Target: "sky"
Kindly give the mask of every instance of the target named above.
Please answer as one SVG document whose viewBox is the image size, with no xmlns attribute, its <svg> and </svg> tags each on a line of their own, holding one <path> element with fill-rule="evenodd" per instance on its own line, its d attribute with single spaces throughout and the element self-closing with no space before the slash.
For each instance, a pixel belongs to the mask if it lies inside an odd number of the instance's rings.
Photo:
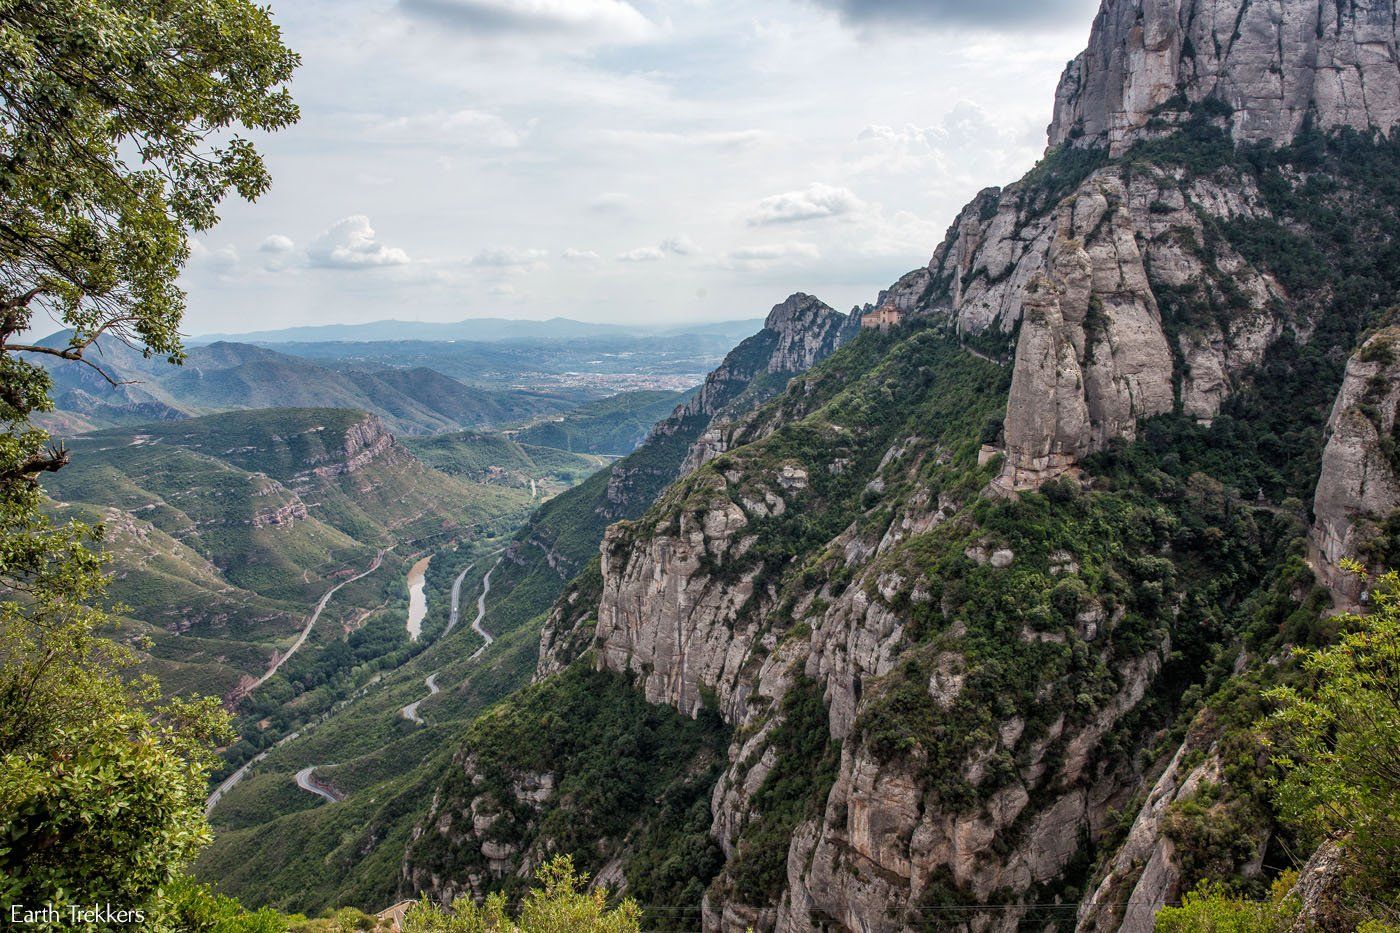
<svg viewBox="0 0 1400 933">
<path fill-rule="evenodd" d="M 983 187 L 1015 181 L 1043 154 L 1055 84 L 1066 63 L 1085 45 L 1098 0 L 272 0 L 274 17 L 304 61 L 291 87 L 303 111 L 300 124 L 276 134 L 251 136 L 269 161 L 274 187 L 255 204 L 228 202 L 219 226 L 196 241 L 182 283 L 190 296 L 185 331 L 192 334 L 391 319 L 451 322 L 478 316 L 668 325 L 759 317 L 795 290 L 814 294 L 842 311 L 866 302 L 904 273 L 926 263 L 961 206 Z"/>
</svg>

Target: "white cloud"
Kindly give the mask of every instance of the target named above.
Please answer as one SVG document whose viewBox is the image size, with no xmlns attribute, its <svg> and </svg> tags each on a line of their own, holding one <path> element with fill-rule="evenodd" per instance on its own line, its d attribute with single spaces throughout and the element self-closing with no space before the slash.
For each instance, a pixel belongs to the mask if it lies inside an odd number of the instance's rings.
<svg viewBox="0 0 1400 933">
<path fill-rule="evenodd" d="M 776 138 L 772 132 L 756 129 L 716 131 L 669 131 L 622 129 L 610 129 L 598 132 L 599 140 L 608 146 L 647 150 L 689 148 L 711 149 L 731 153 L 750 150 Z"/>
<path fill-rule="evenodd" d="M 388 142 L 415 144 L 449 144 L 461 146 L 482 146 L 506 149 L 518 148 L 536 126 L 531 120 L 519 128 L 495 113 L 468 108 L 454 110 L 435 110 L 392 117 L 375 114 L 363 114 L 354 118 L 358 132 L 371 138 Z"/>
<path fill-rule="evenodd" d="M 819 258 L 822 252 L 815 244 L 801 241 L 786 241 L 736 249 L 726 254 L 730 265 L 765 265 L 784 262 Z"/>
<path fill-rule="evenodd" d="M 617 256 L 618 261 L 632 263 L 657 261 L 663 259 L 665 254 L 660 249 L 649 247 L 642 247 L 623 252 Z"/>
<path fill-rule="evenodd" d="M 476 254 L 471 261 L 472 265 L 485 267 L 506 268 L 530 266 L 543 261 L 548 255 L 547 251 L 536 249 L 521 249 L 510 247 L 498 247 L 485 249 Z"/>
<path fill-rule="evenodd" d="M 859 210 L 865 205 L 848 188 L 815 183 L 800 191 L 792 191 L 765 198 L 759 202 L 755 214 L 748 220 L 754 226 L 804 221 L 843 215 Z"/>
<path fill-rule="evenodd" d="M 278 234 L 273 234 L 265 238 L 258 247 L 259 252 L 271 254 L 282 254 L 292 252 L 295 248 L 295 243 L 291 238 Z"/>
<path fill-rule="evenodd" d="M 973 3 L 966 0 L 814 0 L 818 4 L 838 11 L 844 21 L 861 27 L 880 26 L 892 29 L 916 28 L 936 29 L 954 26 L 981 28 L 999 32 L 1019 32 L 1029 29 L 1083 22 L 1090 11 L 1089 0 L 979 0 Z"/>
<path fill-rule="evenodd" d="M 568 248 L 563 251 L 562 256 L 566 261 L 584 263 L 589 263 L 598 262 L 601 258 L 599 254 L 592 250 L 583 250 L 572 248 Z"/>
<path fill-rule="evenodd" d="M 605 42 L 628 43 L 648 40 L 660 34 L 660 28 L 625 0 L 400 0 L 400 7 L 408 15 L 427 19 L 471 33 L 490 34 L 558 35 L 591 38 Z"/>
<path fill-rule="evenodd" d="M 690 256 L 698 254 L 702 251 L 698 245 L 686 235 L 680 235 L 666 239 L 660 245 L 660 249 L 664 252 L 679 256 Z"/>
<path fill-rule="evenodd" d="M 230 245 L 212 251 L 208 254 L 207 261 L 217 270 L 222 273 L 231 272 L 238 267 L 241 258 L 236 248 Z"/>
<path fill-rule="evenodd" d="M 635 199 L 626 194 L 618 192 L 608 192 L 594 198 L 588 205 L 589 210 L 598 213 L 619 215 L 631 213 L 635 205 Z"/>
<path fill-rule="evenodd" d="M 389 247 L 379 241 L 368 217 L 364 215 L 352 215 L 337 222 L 311 242 L 306 251 L 308 259 L 312 265 L 325 268 L 352 269 L 405 265 L 410 262 L 408 254 L 402 249 Z"/>
</svg>

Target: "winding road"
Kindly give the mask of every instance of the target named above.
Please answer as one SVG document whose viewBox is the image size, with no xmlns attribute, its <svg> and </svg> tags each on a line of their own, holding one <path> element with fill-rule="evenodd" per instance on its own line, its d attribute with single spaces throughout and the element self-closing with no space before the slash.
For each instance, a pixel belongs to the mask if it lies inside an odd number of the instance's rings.
<svg viewBox="0 0 1400 933">
<path fill-rule="evenodd" d="M 486 601 L 491 588 L 491 576 L 500 565 L 501 556 L 483 578 L 481 592 L 477 601 L 477 613 L 471 624 L 472 630 L 482 637 L 484 642 L 468 660 L 474 661 L 496 640 L 482 625 L 486 612 Z M 333 789 L 316 783 L 313 776 L 316 765 L 301 769 L 295 776 L 295 782 L 299 788 L 322 797 L 331 802 L 341 802 L 345 796 Z M 423 702 L 442 691 L 437 684 L 438 671 L 427 676 L 424 682 L 429 691 L 427 695 L 400 709 L 401 717 L 416 724 L 425 724 L 417 710 Z M 461 586 L 467 574 L 476 564 L 472 564 L 462 571 L 454 581 L 451 597 L 451 612 L 448 626 L 444 629 L 443 636 L 448 635 L 458 622 L 459 616 Z M 242 774 L 237 773 L 214 793 L 220 795 L 234 784 Z M 243 771 L 263 757 L 261 755 L 245 765 Z M 217 797 L 210 797 L 209 810 L 217 801 Z M 330 597 L 328 593 L 323 599 L 323 604 Z"/>
<path fill-rule="evenodd" d="M 220 801 L 234 786 L 238 784 L 252 767 L 267 757 L 271 749 L 260 753 L 243 765 L 227 778 L 211 793 L 206 802 L 205 816 L 206 820 Z M 298 737 L 299 732 L 292 732 L 277 742 L 274 748 L 278 747 L 291 741 Z"/>
<path fill-rule="evenodd" d="M 486 600 L 491 588 L 491 577 L 503 558 L 498 558 L 496 563 L 485 575 L 483 579 L 483 587 L 477 603 L 478 610 L 475 618 L 471 624 L 471 628 L 484 639 L 483 645 L 471 656 L 470 660 L 476 660 L 495 641 L 494 637 L 481 625 L 486 612 Z"/>
<path fill-rule="evenodd" d="M 344 799 L 344 795 L 330 788 L 317 783 L 314 778 L 315 765 L 303 769 L 294 776 L 297 786 L 304 790 L 315 794 L 333 803 L 338 803 Z"/>
<path fill-rule="evenodd" d="M 272 666 L 241 695 L 246 697 L 277 673 L 281 666 L 300 649 L 313 629 L 320 615 L 330 600 L 342 587 L 366 577 L 380 567 L 387 549 L 380 549 L 367 570 L 340 582 L 328 590 L 321 598 L 297 639 L 284 655 L 280 656 Z"/>
<path fill-rule="evenodd" d="M 427 677 L 424 682 L 429 691 L 426 696 L 403 707 L 400 711 L 401 717 L 417 724 L 423 724 L 424 720 L 419 716 L 417 711 L 422 702 L 440 692 L 436 682 L 438 672 L 434 672 Z"/>
<path fill-rule="evenodd" d="M 477 613 L 471 625 L 472 630 L 483 638 L 484 644 L 468 659 L 474 662 L 490 645 L 495 639 L 482 625 L 486 610 L 486 600 L 490 590 L 490 577 L 500 562 L 499 558 L 496 563 L 484 577 L 482 583 L 482 590 L 477 602 Z M 424 721 L 418 713 L 418 709 L 424 701 L 441 692 L 436 680 L 439 672 L 435 672 L 427 677 L 424 682 L 429 691 L 427 695 L 407 705 L 400 710 L 401 717 L 416 724 L 423 724 Z M 451 593 L 451 608 L 449 622 L 441 637 L 446 637 L 458 623 L 460 615 L 460 600 L 461 588 L 466 576 L 475 565 L 474 563 L 465 568 L 454 581 Z"/>
<path fill-rule="evenodd" d="M 466 567 L 455 579 L 451 590 L 450 611 L 449 623 L 442 633 L 443 638 L 450 634 L 459 621 L 459 613 L 461 588 L 467 574 L 476 566 L 475 561 Z"/>
</svg>

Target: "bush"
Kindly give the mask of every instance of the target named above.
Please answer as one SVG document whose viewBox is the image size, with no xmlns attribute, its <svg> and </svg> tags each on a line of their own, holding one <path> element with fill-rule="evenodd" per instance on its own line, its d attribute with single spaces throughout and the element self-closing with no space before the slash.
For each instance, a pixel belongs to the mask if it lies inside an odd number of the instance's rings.
<svg viewBox="0 0 1400 933">
<path fill-rule="evenodd" d="M 535 878 L 542 886 L 531 891 L 526 897 L 516 918 L 510 918 L 505 895 L 492 895 L 480 906 L 468 899 L 458 900 L 449 912 L 439 909 L 424 901 L 410 910 L 403 923 L 403 933 L 581 933 L 640 933 L 640 908 L 630 899 L 624 901 L 614 910 L 607 909 L 607 893 L 604 889 L 585 890 L 587 876 L 576 873 L 570 856 L 558 856 L 543 865 Z"/>
<path fill-rule="evenodd" d="M 1155 928 L 1158 933 L 1285 933 L 1291 929 L 1299 913 L 1300 903 L 1290 894 L 1296 881 L 1296 874 L 1286 872 L 1274 885 L 1271 898 L 1265 901 L 1252 901 L 1237 898 L 1223 885 L 1208 883 L 1185 895 L 1181 907 L 1165 907 L 1158 913 Z"/>
</svg>

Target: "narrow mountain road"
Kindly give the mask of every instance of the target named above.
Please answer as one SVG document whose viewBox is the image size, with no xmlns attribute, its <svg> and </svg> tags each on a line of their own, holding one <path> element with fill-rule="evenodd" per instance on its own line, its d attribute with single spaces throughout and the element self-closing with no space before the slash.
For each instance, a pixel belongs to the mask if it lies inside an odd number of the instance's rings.
<svg viewBox="0 0 1400 933">
<path fill-rule="evenodd" d="M 295 776 L 295 781 L 298 787 L 304 790 L 317 795 L 333 803 L 338 803 L 344 799 L 344 795 L 332 789 L 317 782 L 314 777 L 315 765 L 300 770 Z"/>
<path fill-rule="evenodd" d="M 419 716 L 417 710 L 424 701 L 440 692 L 436 682 L 438 672 L 434 672 L 427 677 L 424 682 L 429 691 L 428 695 L 402 708 L 400 712 L 402 717 L 416 724 L 423 724 L 424 720 Z"/>
<path fill-rule="evenodd" d="M 474 652 L 470 659 L 474 661 L 489 648 L 495 639 L 481 624 L 486 613 L 486 602 L 491 586 L 491 576 L 499 566 L 503 556 L 492 567 L 483 578 L 483 587 L 477 603 L 478 610 L 475 618 L 471 624 L 471 628 L 484 639 L 484 644 Z"/>
<path fill-rule="evenodd" d="M 964 351 L 984 361 L 1000 367 L 1005 367 L 1006 363 L 987 354 L 971 347 L 964 343 L 960 343 L 960 348 Z"/>
<path fill-rule="evenodd" d="M 445 637 L 450 634 L 459 621 L 461 588 L 467 574 L 476 566 L 475 561 L 466 567 L 457 577 L 454 581 L 451 592 L 450 611 L 449 623 L 443 632 L 441 637 Z"/>
<path fill-rule="evenodd" d="M 379 568 L 387 551 L 381 548 L 366 571 L 342 581 L 331 588 L 322 596 L 297 639 L 285 654 L 281 655 L 265 673 L 242 694 L 246 697 L 269 680 L 302 646 L 313 629 L 320 615 L 336 592 L 348 584 L 359 580 L 371 574 Z"/>
<path fill-rule="evenodd" d="M 485 602 L 490 590 L 490 577 L 500 562 L 500 558 L 484 578 L 482 582 L 482 591 L 477 602 L 477 614 L 470 627 L 483 638 L 485 643 L 468 660 L 476 660 L 494 640 L 493 636 L 481 626 L 486 611 Z M 434 672 L 427 677 L 424 682 L 429 691 L 427 695 L 407 705 L 400 710 L 401 717 L 416 724 L 425 723 L 417 711 L 422 703 L 442 691 L 436 682 L 439 672 Z M 458 623 L 460 616 L 460 603 L 461 589 L 466 575 L 476 566 L 475 562 L 466 567 L 454 581 L 451 593 L 451 608 L 449 622 L 441 637 L 448 636 Z"/>
<path fill-rule="evenodd" d="M 267 757 L 271 749 L 260 753 L 243 765 L 221 783 L 208 797 L 206 803 L 205 815 L 206 819 L 211 815 L 214 809 L 226 794 L 243 779 L 251 768 Z M 293 732 L 280 739 L 274 748 L 279 747 L 299 737 L 299 732 Z"/>
</svg>

